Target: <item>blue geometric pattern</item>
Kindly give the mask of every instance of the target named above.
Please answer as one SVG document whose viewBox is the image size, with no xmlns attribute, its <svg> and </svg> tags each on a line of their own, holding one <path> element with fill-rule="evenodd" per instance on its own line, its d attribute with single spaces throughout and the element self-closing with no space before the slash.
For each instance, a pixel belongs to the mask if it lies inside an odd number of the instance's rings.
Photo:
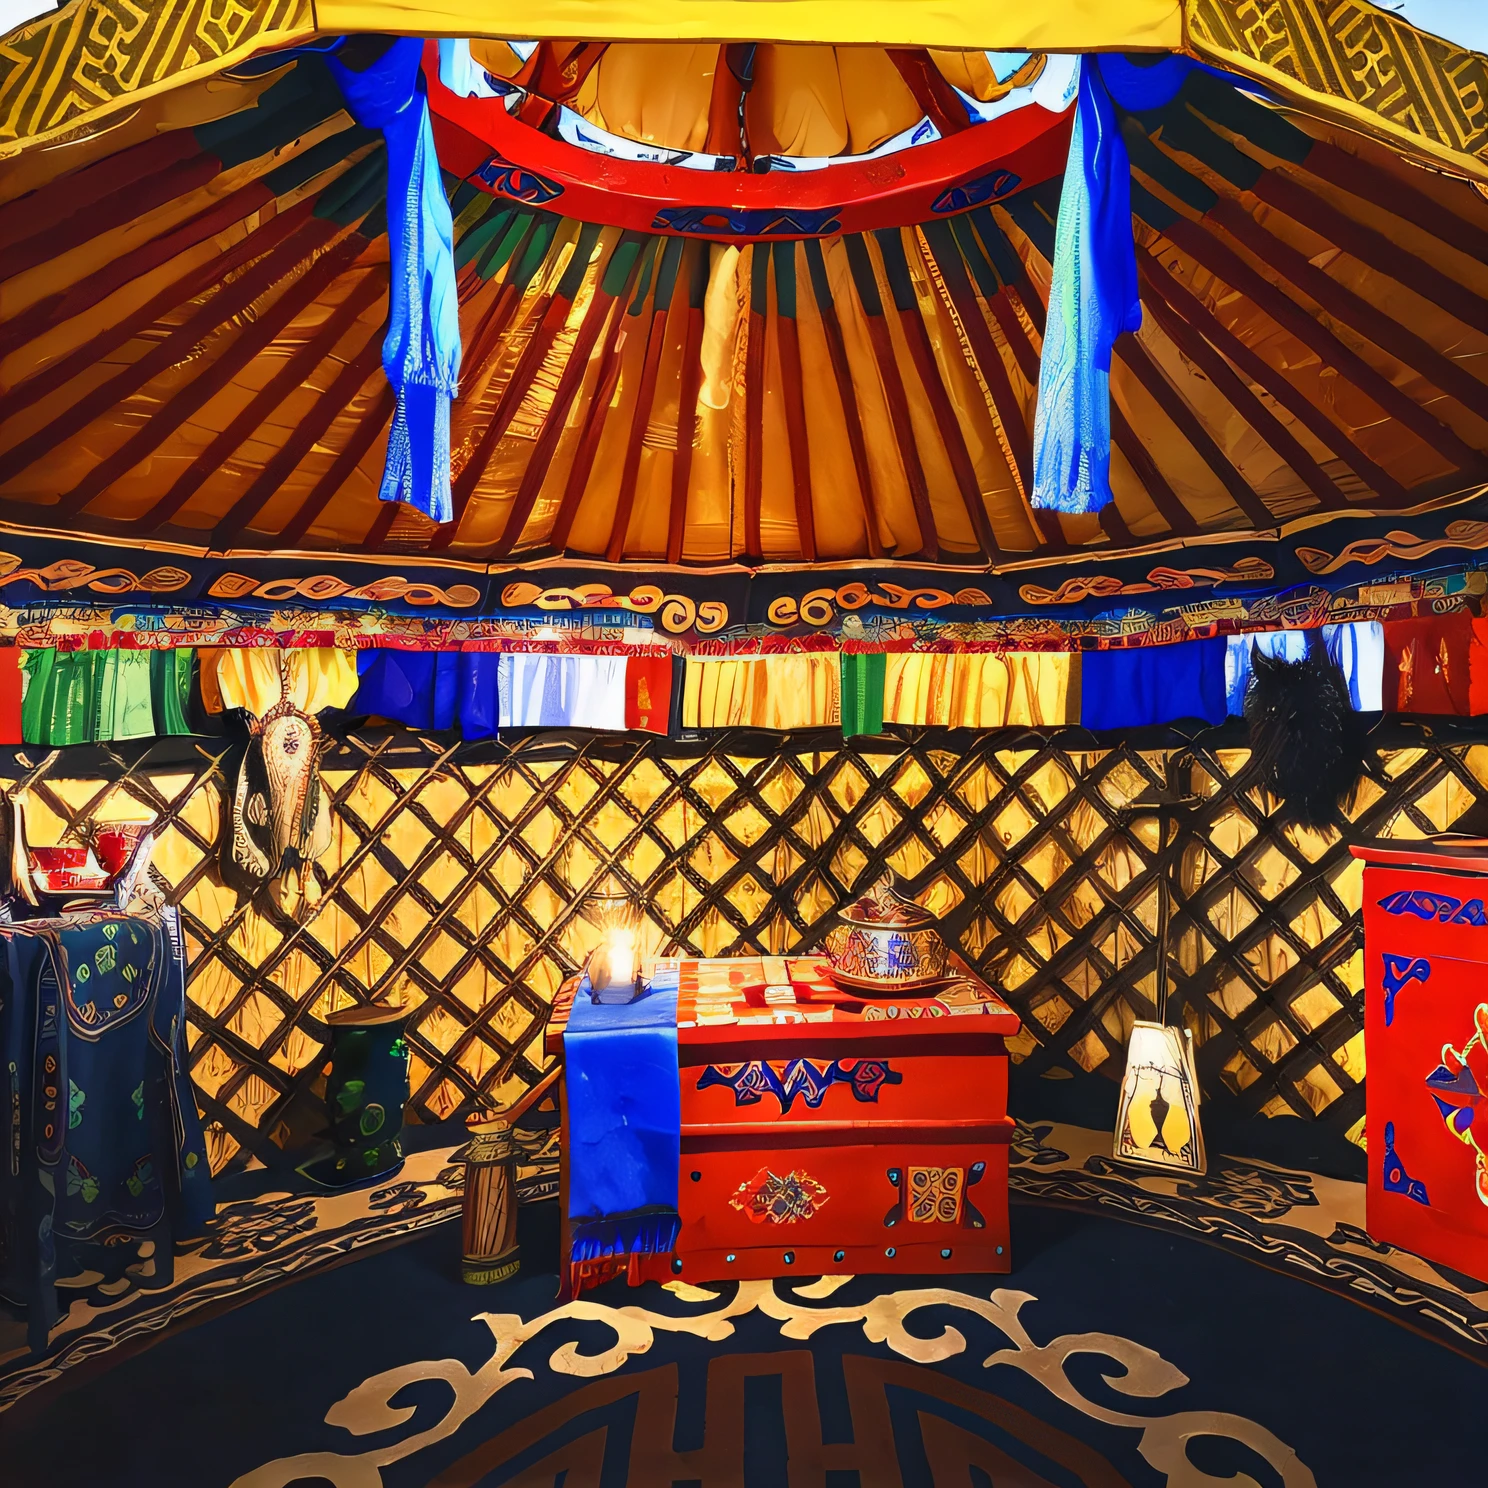
<svg viewBox="0 0 1488 1488">
<path fill-rule="evenodd" d="M 1387 1122 L 1384 1133 L 1385 1145 L 1383 1179 L 1383 1187 L 1386 1192 L 1397 1193 L 1430 1208 L 1430 1201 L 1424 1183 L 1408 1175 L 1395 1149 L 1395 1130 L 1393 1122 Z"/>
<path fill-rule="evenodd" d="M 1395 999 L 1402 989 L 1412 981 L 1426 982 L 1430 978 L 1431 968 L 1430 961 L 1422 957 L 1413 958 L 1382 952 L 1383 969 L 1382 973 L 1385 994 L 1384 1011 L 1385 1024 L 1387 1028 L 1393 1024 Z"/>
<path fill-rule="evenodd" d="M 779 1099 L 782 1114 L 787 1113 L 799 1095 L 810 1109 L 819 1108 L 829 1089 L 837 1083 L 848 1085 L 857 1101 L 876 1103 L 881 1086 L 902 1083 L 902 1074 L 893 1071 L 885 1061 L 871 1059 L 837 1060 L 824 1068 L 806 1059 L 794 1059 L 785 1064 L 783 1076 L 767 1061 L 755 1060 L 736 1066 L 707 1066 L 698 1080 L 698 1090 L 720 1085 L 733 1089 L 736 1107 L 758 1103 L 766 1093 Z"/>
<path fill-rule="evenodd" d="M 1402 890 L 1391 894 L 1377 902 L 1386 913 L 1394 915 L 1408 914 L 1423 920 L 1480 927 L 1488 926 L 1488 915 L 1482 899 L 1463 900 L 1450 896 L 1422 890 Z"/>
</svg>

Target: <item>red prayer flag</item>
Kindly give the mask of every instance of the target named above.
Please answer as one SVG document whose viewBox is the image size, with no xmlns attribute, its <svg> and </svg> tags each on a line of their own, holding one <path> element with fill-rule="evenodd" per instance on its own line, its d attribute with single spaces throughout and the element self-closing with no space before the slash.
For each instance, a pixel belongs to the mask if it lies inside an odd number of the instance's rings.
<svg viewBox="0 0 1488 1488">
<path fill-rule="evenodd" d="M 22 693 L 21 648 L 12 646 L 0 649 L 0 745 L 19 745 L 23 742 L 21 729 Z"/>
<path fill-rule="evenodd" d="M 1388 622 L 1383 625 L 1386 659 L 1382 702 L 1386 711 L 1467 716 L 1471 710 L 1469 679 L 1470 667 L 1469 655 L 1473 632 L 1471 618 L 1465 612 L 1447 616 Z"/>
<path fill-rule="evenodd" d="M 664 735 L 668 732 L 671 701 L 673 657 L 669 654 L 660 656 L 632 656 L 627 658 L 625 689 L 625 725 L 627 729 L 647 731 Z"/>
</svg>

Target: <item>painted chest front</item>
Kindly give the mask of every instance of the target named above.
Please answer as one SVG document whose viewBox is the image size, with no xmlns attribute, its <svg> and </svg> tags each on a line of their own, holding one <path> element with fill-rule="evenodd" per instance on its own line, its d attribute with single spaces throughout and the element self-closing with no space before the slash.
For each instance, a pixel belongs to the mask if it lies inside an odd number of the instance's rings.
<svg viewBox="0 0 1488 1488">
<path fill-rule="evenodd" d="M 1365 1029 L 1368 1172 L 1367 1225 L 1373 1239 L 1394 1244 L 1478 1278 L 1488 1278 L 1488 851 L 1422 845 L 1416 850 L 1364 846 L 1353 851 L 1365 860 L 1363 903 L 1366 983 Z"/>
</svg>

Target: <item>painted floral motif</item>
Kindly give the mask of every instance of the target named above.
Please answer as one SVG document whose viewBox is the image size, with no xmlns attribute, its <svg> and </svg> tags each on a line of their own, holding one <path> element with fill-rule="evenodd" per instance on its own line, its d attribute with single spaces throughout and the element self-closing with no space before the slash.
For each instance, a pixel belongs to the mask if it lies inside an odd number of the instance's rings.
<svg viewBox="0 0 1488 1488">
<path fill-rule="evenodd" d="M 80 1196 L 85 1203 L 91 1204 L 97 1199 L 100 1189 L 98 1180 L 76 1156 L 69 1159 L 66 1175 L 66 1192 L 68 1196 Z"/>
<path fill-rule="evenodd" d="M 803 1171 L 793 1170 L 783 1175 L 776 1175 L 767 1168 L 761 1168 L 754 1176 L 741 1184 L 730 1200 L 731 1207 L 743 1212 L 752 1223 L 792 1223 L 813 1218 L 828 1199 L 826 1188 Z"/>
<path fill-rule="evenodd" d="M 83 1116 L 83 1110 L 86 1100 L 85 1092 L 69 1079 L 69 1094 L 68 1107 L 69 1111 L 68 1124 L 70 1130 L 78 1128 L 82 1124 Z"/>
<path fill-rule="evenodd" d="M 1488 1206 L 1488 1115 L 1484 1112 L 1488 1103 L 1488 1003 L 1478 1004 L 1474 1014 L 1475 1031 L 1459 1050 L 1445 1044 L 1442 1051 L 1442 1062 L 1427 1078 L 1427 1086 L 1451 1134 L 1473 1149 L 1475 1154 L 1475 1189 L 1480 1201 Z"/>
</svg>

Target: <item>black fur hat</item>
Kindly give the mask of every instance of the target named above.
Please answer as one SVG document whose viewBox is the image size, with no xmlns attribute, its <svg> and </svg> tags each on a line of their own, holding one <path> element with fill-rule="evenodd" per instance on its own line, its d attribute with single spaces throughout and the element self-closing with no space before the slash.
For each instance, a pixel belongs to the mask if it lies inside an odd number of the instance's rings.
<svg viewBox="0 0 1488 1488">
<path fill-rule="evenodd" d="M 1298 662 L 1270 657 L 1255 649 L 1244 711 L 1249 727 L 1252 767 L 1267 790 L 1279 797 L 1296 820 L 1309 827 L 1342 826 L 1339 806 L 1361 774 L 1364 760 L 1364 733 L 1357 714 L 1353 711 L 1345 678 L 1314 632 L 1309 632 L 1308 654 Z"/>
</svg>

